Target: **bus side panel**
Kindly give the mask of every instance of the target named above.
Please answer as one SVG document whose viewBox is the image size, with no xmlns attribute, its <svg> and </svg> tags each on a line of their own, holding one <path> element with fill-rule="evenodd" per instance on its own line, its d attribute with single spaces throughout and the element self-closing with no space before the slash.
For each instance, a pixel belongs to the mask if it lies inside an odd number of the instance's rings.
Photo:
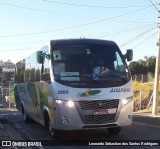
<svg viewBox="0 0 160 149">
<path fill-rule="evenodd" d="M 28 106 L 26 107 L 26 111 L 28 111 L 30 117 L 36 121 L 38 121 L 37 106 L 37 96 L 35 87 L 34 83 L 27 83 L 27 89 L 26 87 L 27 94 L 30 96 L 28 97 L 32 100 L 27 100 L 29 99 L 25 100 L 29 102 L 25 104 Z"/>
<path fill-rule="evenodd" d="M 51 91 L 51 85 L 49 83 L 42 81 L 40 82 L 38 82 L 34 84 L 35 86 L 35 88 L 37 96 L 37 106 L 38 122 L 41 123 L 43 126 L 44 124 L 44 113 L 45 109 L 47 111 L 50 118 L 52 125 L 54 122 L 54 114 L 53 101 Z"/>
<path fill-rule="evenodd" d="M 35 90 L 34 83 L 17 83 L 14 88 L 15 93 L 16 105 L 17 109 L 22 112 L 22 104 L 24 107 L 24 109 L 27 115 L 28 116 L 33 119 L 37 121 L 37 99 Z"/>
<path fill-rule="evenodd" d="M 16 102 L 16 106 L 19 111 L 22 112 L 22 104 L 24 104 L 24 107 L 26 112 L 29 117 L 43 125 L 44 125 L 44 110 L 48 110 L 47 109 L 49 110 L 47 111 L 51 121 L 52 125 L 54 124 L 54 114 L 53 101 L 51 91 L 51 86 L 49 83 L 42 81 L 41 82 L 27 83 L 19 83 L 14 85 L 15 98 Z"/>
<path fill-rule="evenodd" d="M 22 111 L 21 102 L 22 104 L 19 94 L 17 87 L 17 83 L 15 83 L 14 86 L 14 93 L 15 99 L 16 107 L 21 113 Z"/>
</svg>

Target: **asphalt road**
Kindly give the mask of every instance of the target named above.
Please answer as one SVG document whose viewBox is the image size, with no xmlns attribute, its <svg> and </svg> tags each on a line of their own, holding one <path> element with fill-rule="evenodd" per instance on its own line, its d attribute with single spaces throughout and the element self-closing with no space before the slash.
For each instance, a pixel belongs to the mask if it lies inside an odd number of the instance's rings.
<svg viewBox="0 0 160 149">
<path fill-rule="evenodd" d="M 153 117 L 143 116 L 139 115 L 135 115 L 133 119 L 133 125 L 125 127 L 122 128 L 122 130 L 119 135 L 115 136 L 116 135 L 109 135 L 107 131 L 107 130 L 82 131 L 66 132 L 68 133 L 64 132 L 61 133 L 61 137 L 59 139 L 63 145 L 64 142 L 60 140 L 69 140 L 74 142 L 78 140 L 92 140 L 93 143 L 102 141 L 103 144 L 107 141 L 117 141 L 121 140 L 125 142 L 131 139 L 131 143 L 138 141 L 142 142 L 147 140 L 151 141 L 160 140 L 160 117 L 157 118 Z M 8 126 L 11 126 L 18 132 L 21 137 L 27 140 L 53 140 L 48 131 L 44 127 L 37 123 L 36 122 L 24 123 L 22 116 L 18 111 L 13 110 L 13 111 L 2 109 L 0 109 L 0 115 L 1 117 L 5 117 L 6 121 L 3 122 L 3 124 L 7 129 L 11 128 Z M 41 149 L 46 148 L 44 149 L 57 148 L 75 148 L 75 146 L 70 147 L 58 146 L 50 147 L 41 147 Z M 98 148 L 106 148 L 106 146 L 84 146 L 83 148 L 91 149 Z M 132 145 L 126 147 L 129 148 L 146 148 L 146 146 L 135 146 L 137 145 L 131 146 Z M 109 146 L 109 149 L 112 148 L 124 148 L 124 146 Z M 147 146 L 147 148 L 159 148 L 160 146 Z M 82 146 L 76 146 L 76 148 L 82 148 Z"/>
</svg>

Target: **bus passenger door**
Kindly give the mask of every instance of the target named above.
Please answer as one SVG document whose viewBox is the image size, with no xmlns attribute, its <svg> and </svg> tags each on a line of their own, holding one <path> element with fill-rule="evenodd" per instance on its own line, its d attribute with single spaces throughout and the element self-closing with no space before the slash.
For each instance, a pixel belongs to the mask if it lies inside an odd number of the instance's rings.
<svg viewBox="0 0 160 149">
<path fill-rule="evenodd" d="M 35 85 L 34 83 L 27 83 L 27 88 L 30 99 L 30 101 L 27 106 L 26 109 L 27 107 L 29 115 L 33 120 L 37 121 L 38 120 L 37 109 L 37 95 Z"/>
<path fill-rule="evenodd" d="M 43 82 L 38 82 L 37 84 L 36 82 L 35 89 L 36 87 L 37 99 L 37 114 L 38 122 L 43 125 L 44 123 L 43 110 L 43 106 L 45 106 L 44 99 L 43 86 Z"/>
</svg>

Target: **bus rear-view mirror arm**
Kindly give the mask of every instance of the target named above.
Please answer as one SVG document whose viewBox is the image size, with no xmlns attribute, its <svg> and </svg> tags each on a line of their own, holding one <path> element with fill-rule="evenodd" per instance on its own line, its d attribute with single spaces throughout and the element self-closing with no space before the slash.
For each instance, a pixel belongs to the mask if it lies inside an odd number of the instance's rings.
<svg viewBox="0 0 160 149">
<path fill-rule="evenodd" d="M 37 63 L 42 64 L 44 63 L 45 58 L 50 59 L 51 59 L 51 55 L 50 54 L 46 54 L 46 52 L 43 53 L 42 51 L 37 51 L 36 53 Z"/>
</svg>

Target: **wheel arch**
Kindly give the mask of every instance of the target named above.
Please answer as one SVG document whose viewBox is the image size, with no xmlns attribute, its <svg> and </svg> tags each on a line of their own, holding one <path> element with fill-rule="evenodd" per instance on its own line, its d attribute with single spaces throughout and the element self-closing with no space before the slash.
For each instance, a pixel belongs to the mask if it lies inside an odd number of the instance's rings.
<svg viewBox="0 0 160 149">
<path fill-rule="evenodd" d="M 49 107 L 44 106 L 43 108 L 43 112 L 44 122 L 45 127 L 48 127 L 48 123 L 50 120 L 50 112 L 48 108 Z"/>
</svg>

